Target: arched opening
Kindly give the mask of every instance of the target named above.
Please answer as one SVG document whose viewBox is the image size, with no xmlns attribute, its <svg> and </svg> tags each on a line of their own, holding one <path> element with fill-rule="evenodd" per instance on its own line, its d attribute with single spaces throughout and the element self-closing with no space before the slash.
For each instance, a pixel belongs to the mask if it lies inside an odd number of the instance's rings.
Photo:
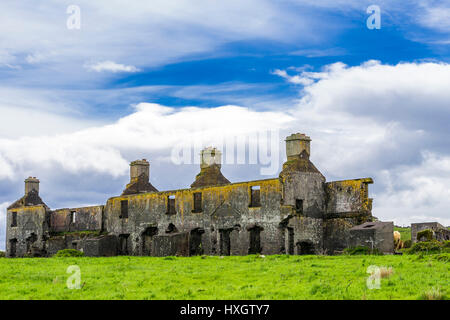
<svg viewBox="0 0 450 320">
<path fill-rule="evenodd" d="M 290 227 L 285 228 L 287 229 L 287 254 L 292 255 L 294 255 L 295 246 L 294 245 L 294 228 Z"/>
<path fill-rule="evenodd" d="M 251 254 L 260 254 L 262 250 L 261 242 L 261 238 L 260 235 L 263 228 L 258 226 L 254 226 L 248 229 L 249 233 L 249 246 L 248 253 Z"/>
<path fill-rule="evenodd" d="M 178 231 L 178 230 L 174 224 L 173 223 L 169 223 L 169 224 L 166 230 L 164 231 L 168 234 L 173 233 L 177 233 Z"/>
<path fill-rule="evenodd" d="M 310 241 L 300 241 L 298 242 L 297 243 L 297 253 L 300 255 L 305 255 L 314 254 L 314 246 L 312 242 Z"/>
<path fill-rule="evenodd" d="M 202 255 L 204 251 L 203 252 L 202 241 L 202 236 L 204 232 L 205 234 L 205 230 L 201 228 L 196 228 L 190 231 L 189 240 L 189 255 L 191 256 L 198 255 Z"/>
<path fill-rule="evenodd" d="M 158 232 L 158 228 L 156 227 L 147 227 L 142 233 L 141 237 L 142 239 L 142 255 L 147 256 L 151 256 L 152 254 L 152 242 L 153 238 Z"/>
<path fill-rule="evenodd" d="M 219 250 L 220 255 L 227 256 L 231 255 L 231 245 L 230 234 L 233 230 L 233 228 L 229 228 L 231 229 L 220 229 L 219 232 Z"/>
<path fill-rule="evenodd" d="M 120 234 L 119 237 L 119 255 L 128 255 L 129 253 L 129 244 L 128 237 L 129 239 L 129 234 Z"/>
<path fill-rule="evenodd" d="M 31 254 L 32 249 L 32 245 L 37 241 L 37 235 L 35 233 L 31 233 L 31 235 L 30 236 L 26 238 L 26 250 L 27 254 Z"/>
<path fill-rule="evenodd" d="M 17 239 L 10 239 L 10 252 L 9 256 L 12 257 L 16 257 L 17 243 Z"/>
</svg>

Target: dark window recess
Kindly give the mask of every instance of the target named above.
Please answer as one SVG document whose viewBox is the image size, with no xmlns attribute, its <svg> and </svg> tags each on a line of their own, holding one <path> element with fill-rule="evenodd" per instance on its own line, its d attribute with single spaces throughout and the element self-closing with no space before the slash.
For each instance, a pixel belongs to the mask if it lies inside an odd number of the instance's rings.
<svg viewBox="0 0 450 320">
<path fill-rule="evenodd" d="M 37 235 L 35 233 L 31 233 L 31 235 L 30 236 L 26 238 L 26 251 L 27 253 L 31 253 L 31 250 L 33 245 L 37 240 Z"/>
<path fill-rule="evenodd" d="M 260 199 L 260 186 L 255 186 L 251 187 L 251 198 L 250 207 L 259 207 L 261 206 Z"/>
<path fill-rule="evenodd" d="M 17 225 L 17 212 L 12 212 L 11 219 L 12 217 L 11 222 L 11 227 L 16 227 Z"/>
<path fill-rule="evenodd" d="M 231 246 L 230 233 L 231 233 L 233 229 L 221 229 L 219 230 L 220 242 L 220 254 L 224 256 L 229 256 L 231 252 Z"/>
<path fill-rule="evenodd" d="M 156 227 L 149 227 L 145 229 L 145 230 L 142 234 L 142 254 L 145 256 L 151 256 L 152 254 L 152 245 L 153 237 L 158 234 L 158 228 Z"/>
<path fill-rule="evenodd" d="M 120 218 L 123 219 L 128 218 L 128 200 L 122 200 L 121 203 L 121 213 Z"/>
<path fill-rule="evenodd" d="M 11 239 L 10 242 L 10 257 L 15 257 L 16 255 L 17 243 L 17 239 Z"/>
<path fill-rule="evenodd" d="M 128 255 L 129 253 L 128 246 L 128 242 L 129 234 L 120 234 L 119 237 L 119 255 Z"/>
<path fill-rule="evenodd" d="M 202 235 L 205 231 L 204 229 L 200 228 L 196 228 L 190 231 L 189 242 L 189 254 L 190 256 L 201 255 L 203 254 L 202 239 Z"/>
<path fill-rule="evenodd" d="M 296 199 L 295 208 L 297 213 L 302 214 L 303 212 L 303 200 L 301 199 Z"/>
<path fill-rule="evenodd" d="M 310 255 L 315 253 L 314 250 L 314 246 L 312 242 L 310 241 L 301 241 L 297 243 L 297 251 L 299 255 Z"/>
<path fill-rule="evenodd" d="M 289 227 L 287 228 L 288 236 L 288 248 L 287 252 L 288 254 L 293 255 L 294 253 L 294 229 Z"/>
<path fill-rule="evenodd" d="M 250 243 L 248 253 L 251 254 L 257 254 L 261 253 L 262 249 L 261 245 L 260 234 L 263 229 L 263 228 L 256 226 L 250 229 L 249 228 Z"/>
<path fill-rule="evenodd" d="M 173 196 L 168 196 L 167 201 L 167 214 L 174 214 L 176 213 L 175 208 L 175 196 L 171 195 Z"/>
<path fill-rule="evenodd" d="M 166 228 L 165 232 L 169 234 L 172 233 L 177 233 L 178 231 L 178 230 L 174 224 L 173 223 L 169 223 L 168 227 Z"/>
<path fill-rule="evenodd" d="M 202 193 L 198 192 L 193 194 L 194 200 L 194 207 L 193 212 L 202 212 Z"/>
<path fill-rule="evenodd" d="M 76 221 L 76 216 L 77 212 L 75 211 L 71 211 L 70 214 L 70 223 L 75 223 Z"/>
</svg>

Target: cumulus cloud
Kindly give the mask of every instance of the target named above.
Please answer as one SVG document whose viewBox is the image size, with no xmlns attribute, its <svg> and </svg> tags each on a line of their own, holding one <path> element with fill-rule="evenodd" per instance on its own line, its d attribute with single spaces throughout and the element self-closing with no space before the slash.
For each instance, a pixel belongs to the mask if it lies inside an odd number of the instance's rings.
<svg viewBox="0 0 450 320">
<path fill-rule="evenodd" d="M 385 215 L 395 217 L 397 222 L 403 225 L 407 225 L 411 222 L 423 222 L 438 221 L 445 225 L 450 226 L 450 216 L 448 212 L 450 195 L 450 156 L 437 155 L 429 152 L 422 152 L 422 162 L 416 166 L 401 166 L 396 170 L 384 170 L 379 174 L 386 182 L 386 190 L 379 193 L 377 209 Z"/>
<path fill-rule="evenodd" d="M 10 203 L 6 202 L 2 203 L 0 203 L 0 250 L 5 250 L 5 241 L 6 233 L 5 235 L 6 227 L 6 210 Z"/>
<path fill-rule="evenodd" d="M 359 66 L 349 67 L 341 63 L 329 65 L 318 72 L 304 71 L 297 75 L 300 84 L 310 82 L 300 88 L 302 96 L 294 116 L 298 119 L 298 127 L 309 133 L 313 139 L 313 156 L 318 167 L 331 179 L 341 179 L 360 176 L 371 176 L 375 178 L 374 193 L 374 214 L 383 219 L 389 219 L 401 223 L 427 219 L 419 217 L 428 217 L 448 224 L 448 213 L 440 208 L 450 207 L 450 198 L 444 196 L 448 178 L 440 172 L 446 169 L 445 163 L 450 155 L 450 151 L 445 147 L 450 131 L 448 124 L 450 120 L 450 109 L 448 105 L 450 93 L 447 89 L 450 82 L 450 65 L 443 63 L 402 63 L 395 65 L 385 65 L 375 61 L 369 61 Z M 434 191 L 442 196 L 425 201 L 429 192 Z M 287 81 L 294 82 L 286 74 L 280 73 Z M 422 206 L 417 206 L 417 199 L 424 200 Z M 393 179 L 398 183 L 390 184 Z"/>
<path fill-rule="evenodd" d="M 312 137 L 312 160 L 329 180 L 365 177 L 374 177 L 375 183 L 371 188 L 371 194 L 374 198 L 374 215 L 383 220 L 392 220 L 399 224 L 429 220 L 436 220 L 448 225 L 449 191 L 450 153 L 448 145 L 450 115 L 449 102 L 450 65 L 442 63 L 402 63 L 395 65 L 386 65 L 372 60 L 352 68 L 341 63 L 332 64 L 316 72 L 306 69 L 295 75 L 288 75 L 287 71 L 280 70 L 276 72 L 288 81 L 296 75 L 299 80 L 300 102 L 288 109 L 255 110 L 232 105 L 213 108 L 186 107 L 176 108 L 142 102 L 135 106 L 133 112 L 116 121 L 74 131 L 33 136 L 0 138 L 0 182 L 5 190 L 22 190 L 22 179 L 28 175 L 41 176 L 43 199 L 60 206 L 76 205 L 80 202 L 103 203 L 107 197 L 118 193 L 127 181 L 128 161 L 148 157 L 152 165 L 152 180 L 160 190 L 188 186 L 198 171 L 198 166 L 177 166 L 170 162 L 171 149 L 177 144 L 191 143 L 193 139 L 201 137 L 206 145 L 216 144 L 225 136 L 247 135 L 263 130 L 280 129 L 280 139 L 292 132 L 305 132 Z M 249 178 L 249 166 L 233 166 L 236 170 L 225 173 L 230 180 L 237 181 Z M 0 201 L 10 201 L 19 196 L 8 192 Z M 250 178 L 262 177 L 257 174 Z"/>
<path fill-rule="evenodd" d="M 0 177 L 12 178 L 12 168 L 19 168 L 25 166 L 49 169 L 56 165 L 71 173 L 79 173 L 89 171 L 95 171 L 101 173 L 108 173 L 115 177 L 122 175 L 127 171 L 128 163 L 123 156 L 128 152 L 150 152 L 160 150 L 169 150 L 176 145 L 190 143 L 196 138 L 202 138 L 204 143 L 219 143 L 226 135 L 230 136 L 253 133 L 264 130 L 281 129 L 294 119 L 283 112 L 259 112 L 236 106 L 226 106 L 214 108 L 206 108 L 188 107 L 177 109 L 149 103 L 141 103 L 135 107 L 135 112 L 120 119 L 115 123 L 99 127 L 90 128 L 67 134 L 60 134 L 51 136 L 29 137 L 23 137 L 16 139 L 0 139 L 0 161 L 4 162 L 0 170 Z"/>
<path fill-rule="evenodd" d="M 119 64 L 112 61 L 103 61 L 93 64 L 89 64 L 85 66 L 88 70 L 90 70 L 98 72 L 102 72 L 104 71 L 116 73 L 117 72 L 128 72 L 132 73 L 137 72 L 140 70 L 134 66 L 130 65 Z"/>
</svg>

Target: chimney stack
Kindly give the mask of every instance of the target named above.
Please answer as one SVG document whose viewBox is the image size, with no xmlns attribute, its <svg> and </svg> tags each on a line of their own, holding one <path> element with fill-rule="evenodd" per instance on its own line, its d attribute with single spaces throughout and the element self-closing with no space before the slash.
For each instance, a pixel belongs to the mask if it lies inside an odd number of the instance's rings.
<svg viewBox="0 0 450 320">
<path fill-rule="evenodd" d="M 149 171 L 150 163 L 145 159 L 140 160 L 135 160 L 130 163 L 130 182 L 126 186 L 125 190 L 123 191 L 122 195 L 126 195 L 142 193 L 151 192 L 156 192 L 158 191 L 150 182 L 149 175 Z"/>
<path fill-rule="evenodd" d="M 31 191 L 35 190 L 38 195 L 39 193 L 39 185 L 40 181 L 35 177 L 27 177 L 29 178 L 25 179 L 25 195 L 28 195 Z"/>
<path fill-rule="evenodd" d="M 310 155 L 310 141 L 311 141 L 310 137 L 304 134 L 300 133 L 292 134 L 286 138 L 286 153 L 288 161 L 293 160 L 300 158 L 304 158 L 309 159 Z"/>
<path fill-rule="evenodd" d="M 195 181 L 191 185 L 192 188 L 220 185 L 228 184 L 231 182 L 225 178 L 221 172 L 221 167 L 222 153 L 216 148 L 211 147 L 207 147 L 201 151 L 200 156 L 200 173 L 196 177 Z"/>
<path fill-rule="evenodd" d="M 147 182 L 149 181 L 149 166 L 150 168 L 149 162 L 145 159 L 141 159 L 143 160 L 137 160 L 130 163 L 130 183 L 132 183 L 138 181 L 140 177 Z"/>
<path fill-rule="evenodd" d="M 221 164 L 222 154 L 217 148 L 209 147 L 207 147 L 201 151 L 200 156 L 201 160 L 200 167 L 202 169 L 215 165 L 219 168 L 221 168 Z"/>
</svg>

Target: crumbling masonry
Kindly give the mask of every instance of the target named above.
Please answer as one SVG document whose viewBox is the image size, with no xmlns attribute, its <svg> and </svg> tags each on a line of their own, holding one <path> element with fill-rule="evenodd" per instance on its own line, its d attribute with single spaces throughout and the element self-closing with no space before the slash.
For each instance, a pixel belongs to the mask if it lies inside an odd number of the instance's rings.
<svg viewBox="0 0 450 320">
<path fill-rule="evenodd" d="M 368 194 L 368 185 L 374 182 L 369 178 L 328 182 L 310 160 L 310 137 L 297 133 L 286 138 L 287 159 L 278 178 L 232 183 L 221 174 L 221 152 L 214 148 L 204 149 L 201 154 L 201 170 L 189 189 L 184 189 L 160 192 L 149 181 L 149 164 L 145 159 L 132 162 L 130 166 L 130 181 L 121 195 L 111 198 L 103 205 L 88 207 L 52 210 L 39 197 L 39 180 L 32 176 L 25 180 L 25 195 L 7 209 L 7 238 L 6 255 L 10 257 L 31 256 L 51 256 L 61 249 L 70 248 L 81 250 L 88 256 L 139 255 L 146 256 L 195 255 L 300 254 L 329 253 L 333 254 L 346 248 L 350 242 L 350 228 L 372 220 L 372 201 Z"/>
</svg>

